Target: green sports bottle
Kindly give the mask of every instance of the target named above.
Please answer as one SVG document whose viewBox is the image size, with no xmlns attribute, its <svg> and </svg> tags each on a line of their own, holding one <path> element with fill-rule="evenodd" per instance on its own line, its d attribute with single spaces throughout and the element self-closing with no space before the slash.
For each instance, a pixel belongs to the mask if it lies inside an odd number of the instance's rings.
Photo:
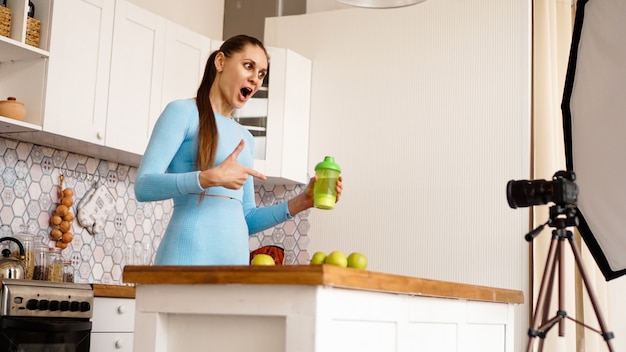
<svg viewBox="0 0 626 352">
<path fill-rule="evenodd" d="M 324 160 L 316 165 L 315 170 L 317 177 L 317 179 L 314 185 L 314 207 L 327 210 L 334 209 L 337 195 L 336 186 L 341 170 L 338 164 L 335 163 L 334 157 L 330 156 L 325 156 Z"/>
</svg>

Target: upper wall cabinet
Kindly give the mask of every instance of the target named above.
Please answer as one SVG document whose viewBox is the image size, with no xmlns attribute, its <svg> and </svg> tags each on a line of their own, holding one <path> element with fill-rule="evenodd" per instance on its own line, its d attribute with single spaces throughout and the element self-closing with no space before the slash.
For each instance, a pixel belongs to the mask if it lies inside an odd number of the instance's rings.
<svg viewBox="0 0 626 352">
<path fill-rule="evenodd" d="M 106 144 L 111 147 L 143 155 L 154 125 L 166 104 L 173 100 L 194 97 L 203 74 L 204 64 L 210 53 L 211 40 L 175 23 L 165 20 L 129 3 L 116 7 L 115 24 L 111 70 L 106 138 Z"/>
<path fill-rule="evenodd" d="M 124 0 L 65 0 L 52 2 L 48 0 L 35 0 L 36 16 L 42 16 L 40 44 L 37 48 L 26 43 L 25 34 L 27 0 L 8 0 L 14 19 L 23 17 L 23 27 L 14 26 L 9 37 L 0 36 L 0 101 L 11 96 L 24 103 L 28 114 L 24 122 L 0 116 L 0 135 L 136 166 L 145 150 L 153 126 L 161 111 L 170 100 L 194 97 L 203 72 L 205 62 L 210 52 L 210 39 Z"/>
<path fill-rule="evenodd" d="M 203 63 L 210 50 L 210 39 L 193 32 L 126 1 L 67 0 L 56 4 L 54 11 L 48 87 L 48 95 L 44 125 L 44 131 L 66 136 L 139 156 L 143 154 L 155 122 L 164 106 L 164 99 L 192 97 L 202 74 Z M 85 43 L 90 44 L 85 48 L 74 43 Z"/>
<path fill-rule="evenodd" d="M 166 33 L 164 61 L 164 69 L 162 77 L 161 104 L 161 110 L 170 102 L 177 99 L 182 99 L 195 97 L 204 72 L 206 62 L 211 52 L 212 41 L 201 35 L 173 22 L 168 22 Z"/>
<path fill-rule="evenodd" d="M 264 171 L 268 178 L 273 178 L 306 184 L 309 178 L 308 162 L 310 102 L 311 92 L 311 61 L 290 49 L 268 47 L 270 58 L 270 70 L 268 88 L 267 134 L 265 160 L 259 160 L 259 165 L 264 165 Z"/>
<path fill-rule="evenodd" d="M 65 0 L 55 2 L 51 32 L 50 53 L 46 94 L 45 118 L 43 127 L 45 131 L 104 146 L 107 114 L 109 79 L 113 33 L 115 2 L 111 1 L 83 0 Z"/>
<path fill-rule="evenodd" d="M 149 138 L 154 117 L 159 115 L 161 104 L 161 95 L 162 77 L 164 66 L 166 20 L 154 14 L 125 1 L 117 0 L 116 5 L 112 53 L 111 57 L 110 80 L 105 142 L 107 146 L 137 154 L 143 154 Z"/>
<path fill-rule="evenodd" d="M 9 97 L 14 97 L 25 105 L 26 115 L 24 121 L 19 121 L 0 115 L 0 133 L 17 133 L 41 130 L 44 101 L 45 82 L 50 30 L 51 6 L 51 0 L 32 0 L 36 11 L 31 19 L 28 15 L 28 0 L 7 0 L 7 7 L 0 7 L 0 100 L 5 100 Z"/>
</svg>

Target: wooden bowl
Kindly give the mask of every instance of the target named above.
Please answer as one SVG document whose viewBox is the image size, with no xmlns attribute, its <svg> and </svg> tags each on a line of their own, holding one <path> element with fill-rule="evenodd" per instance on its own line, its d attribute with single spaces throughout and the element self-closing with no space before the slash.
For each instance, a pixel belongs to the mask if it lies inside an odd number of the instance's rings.
<svg viewBox="0 0 626 352">
<path fill-rule="evenodd" d="M 26 114 L 26 110 L 23 103 L 18 101 L 15 97 L 8 97 L 7 100 L 0 101 L 0 116 L 2 116 L 22 121 L 25 119 Z"/>
</svg>

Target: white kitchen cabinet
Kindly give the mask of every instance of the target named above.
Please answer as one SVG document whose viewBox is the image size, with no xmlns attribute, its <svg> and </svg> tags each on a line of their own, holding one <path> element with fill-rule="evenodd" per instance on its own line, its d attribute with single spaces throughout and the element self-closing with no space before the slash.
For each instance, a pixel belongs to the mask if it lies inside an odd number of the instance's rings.
<svg viewBox="0 0 626 352">
<path fill-rule="evenodd" d="M 173 22 L 168 22 L 166 30 L 164 65 L 162 80 L 161 102 L 160 111 L 170 102 L 174 100 L 195 97 L 204 72 L 206 62 L 211 52 L 211 47 L 212 41 L 206 37 L 201 35 Z"/>
<path fill-rule="evenodd" d="M 90 38 L 100 38 L 100 43 L 93 43 L 86 53 L 70 44 L 52 52 L 51 72 L 62 72 L 66 77 L 54 75 L 50 77 L 49 89 L 55 98 L 50 102 L 45 121 L 44 130 L 141 156 L 144 152 L 154 124 L 165 105 L 164 99 L 193 97 L 202 74 L 203 63 L 210 49 L 210 39 L 198 34 L 124 0 L 111 1 L 81 0 L 70 0 L 79 4 L 65 4 L 59 9 L 60 29 L 65 42 L 71 37 L 70 43 L 87 40 L 76 28 L 91 27 Z M 75 20 L 77 7 L 82 12 L 99 18 Z M 58 87 L 67 85 L 68 79 L 67 75 L 84 84 L 76 84 L 69 90 Z M 81 97 L 81 108 L 77 109 L 67 101 L 73 96 Z M 58 68 L 57 61 L 63 62 Z M 71 131 L 65 131 L 72 125 Z"/>
<path fill-rule="evenodd" d="M 166 103 L 173 99 L 193 97 L 202 76 L 205 61 L 209 54 L 211 40 L 125 0 L 70 0 L 56 1 L 52 9 L 50 1 L 41 0 L 42 16 L 49 10 L 51 27 L 49 61 L 47 50 L 22 48 L 28 46 L 11 39 L 0 39 L 0 95 L 13 96 L 24 102 L 29 114 L 24 122 L 0 117 L 0 135 L 122 163 L 137 166 L 144 151 L 154 124 Z M 5 47 L 9 47 L 14 54 L 5 58 Z M 46 28 L 45 40 L 47 44 L 48 32 Z M 10 3 L 23 0 L 9 0 Z"/>
<path fill-rule="evenodd" d="M 203 72 L 203 62 L 208 56 L 211 40 L 124 0 L 115 0 L 113 9 L 109 8 L 113 2 L 109 0 L 101 3 L 106 6 L 106 16 L 102 16 L 108 27 L 100 26 L 102 33 L 99 37 L 103 42 L 99 47 L 97 58 L 98 67 L 90 67 L 91 71 L 87 74 L 68 67 L 63 71 L 80 81 L 79 77 L 91 77 L 90 85 L 100 86 L 98 79 L 106 79 L 105 89 L 88 91 L 88 99 L 97 103 L 92 112 L 79 113 L 73 112 L 46 115 L 46 122 L 44 130 L 65 135 L 62 130 L 70 123 L 74 130 L 71 137 L 103 145 L 109 148 L 140 157 L 144 152 L 155 122 L 166 104 L 165 99 L 193 97 Z M 98 128 L 91 128 L 89 119 L 84 116 L 92 116 Z M 80 53 L 66 53 L 76 59 L 81 57 Z M 76 27 L 65 25 L 67 31 L 76 31 Z M 62 91 L 66 99 L 58 99 L 67 102 L 71 97 Z M 48 128 L 55 125 L 58 129 Z"/>
<path fill-rule="evenodd" d="M 48 132 L 99 145 L 104 145 L 107 111 L 112 39 L 115 2 L 102 0 L 65 0 L 56 2 L 53 10 L 52 33 L 46 95 L 46 111 L 43 129 Z"/>
<path fill-rule="evenodd" d="M 106 144 L 111 147 L 142 155 L 147 145 L 154 125 L 161 112 L 171 100 L 195 97 L 204 69 L 204 64 L 210 53 L 210 39 L 179 25 L 125 2 L 116 8 L 115 32 L 113 44 L 113 56 L 111 66 L 111 79 L 106 136 Z"/>
<path fill-rule="evenodd" d="M 270 182 L 275 181 L 306 184 L 308 180 L 308 161 L 309 127 L 311 84 L 311 61 L 290 49 L 267 47 L 271 61 L 268 88 L 267 134 L 265 144 L 265 160 L 255 160 L 255 166 L 259 171 L 264 172 Z"/>
<path fill-rule="evenodd" d="M 112 53 L 110 73 L 110 81 L 105 144 L 113 148 L 141 155 L 144 151 L 148 141 L 154 119 L 160 113 L 161 105 L 161 87 L 163 83 L 162 75 L 164 70 L 165 34 L 166 23 L 165 19 L 128 2 L 118 0 L 116 4 Z"/>
<path fill-rule="evenodd" d="M 43 130 L 61 136 L 141 155 L 142 129 L 147 131 L 149 109 L 153 94 L 159 91 L 151 86 L 159 84 L 159 80 L 152 81 L 153 72 L 159 73 L 162 69 L 159 60 L 163 55 L 162 46 L 165 20 L 123 0 L 112 1 L 96 0 L 65 0 L 57 3 L 54 9 L 45 116 Z"/>
<path fill-rule="evenodd" d="M 44 100 L 46 69 L 47 59 L 49 55 L 48 48 L 50 28 L 50 20 L 51 2 L 47 0 L 32 0 L 36 9 L 35 18 L 41 22 L 40 38 L 38 47 L 32 46 L 26 43 L 27 18 L 28 0 L 7 0 L 7 7 L 11 13 L 11 29 L 8 37 L 0 35 L 0 100 L 6 100 L 8 96 L 15 97 L 24 104 L 26 111 L 26 117 L 24 121 L 18 121 L 0 115 L 0 133 L 11 133 L 41 130 Z"/>
<path fill-rule="evenodd" d="M 90 352 L 132 352 L 133 346 L 135 303 L 135 299 L 125 298 L 94 297 Z"/>
</svg>

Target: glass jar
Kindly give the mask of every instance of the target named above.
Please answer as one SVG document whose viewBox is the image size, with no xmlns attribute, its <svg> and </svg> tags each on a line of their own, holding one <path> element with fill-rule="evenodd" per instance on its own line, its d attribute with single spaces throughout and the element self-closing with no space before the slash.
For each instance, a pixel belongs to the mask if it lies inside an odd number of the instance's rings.
<svg viewBox="0 0 626 352">
<path fill-rule="evenodd" d="M 39 245 L 34 248 L 34 261 L 33 280 L 42 280 L 47 281 L 49 276 L 50 267 L 49 256 L 50 250 L 48 246 Z"/>
<path fill-rule="evenodd" d="M 33 280 L 33 272 L 35 269 L 35 235 L 31 234 L 28 230 L 28 225 L 20 225 L 20 232 L 14 237 L 21 242 L 24 249 L 24 260 L 23 262 L 25 271 L 24 276 L 27 280 Z M 13 251 L 13 256 L 19 258 L 20 254 L 19 248 Z"/>
<path fill-rule="evenodd" d="M 23 264 L 25 268 L 25 279 L 33 279 L 33 276 L 35 264 L 34 259 L 35 255 L 34 252 L 35 236 L 28 231 L 28 225 L 21 225 L 19 233 L 15 235 L 15 238 L 22 243 L 24 250 L 24 259 Z M 18 248 L 12 252 L 12 256 L 19 258 L 19 248 Z"/>
<path fill-rule="evenodd" d="M 62 249 L 57 247 L 52 247 L 54 248 L 49 248 L 49 272 L 48 281 L 61 282 L 63 281 L 63 259 L 61 253 Z"/>
<path fill-rule="evenodd" d="M 75 270 L 72 261 L 69 259 L 64 259 L 63 262 L 63 274 L 62 278 L 63 282 L 67 282 L 74 283 L 74 272 Z"/>
</svg>

